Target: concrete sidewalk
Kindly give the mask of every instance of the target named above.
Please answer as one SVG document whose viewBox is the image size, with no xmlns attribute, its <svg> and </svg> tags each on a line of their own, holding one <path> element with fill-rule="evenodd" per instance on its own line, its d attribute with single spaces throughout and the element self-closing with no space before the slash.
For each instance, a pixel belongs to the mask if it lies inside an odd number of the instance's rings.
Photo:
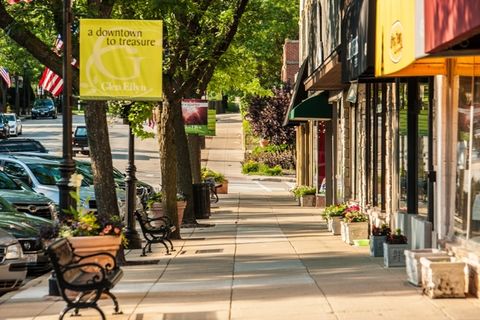
<svg viewBox="0 0 480 320">
<path fill-rule="evenodd" d="M 404 268 L 384 269 L 382 258 L 370 258 L 366 247 L 354 247 L 344 244 L 339 237 L 329 234 L 316 209 L 299 208 L 288 194 L 240 194 L 236 193 L 222 198 L 210 219 L 201 221 L 213 225 L 205 228 L 184 229 L 182 233 L 183 240 L 174 241 L 177 251 L 167 257 L 160 246 L 154 246 L 154 253 L 145 258 L 139 257 L 139 249 L 127 253 L 128 261 L 159 261 L 155 264 L 124 266 L 125 276 L 113 291 L 119 299 L 124 315 L 111 315 L 113 309 L 109 300 L 101 300 L 101 306 L 109 319 L 263 319 L 463 319 L 478 319 L 480 304 L 477 298 L 433 300 L 421 295 L 421 291 L 407 283 Z M 65 304 L 61 300 L 47 296 L 47 276 L 32 281 L 30 286 L 4 297 L 0 305 L 0 319 L 58 319 L 58 314 Z M 93 310 L 83 311 L 81 319 L 99 319 Z"/>
</svg>

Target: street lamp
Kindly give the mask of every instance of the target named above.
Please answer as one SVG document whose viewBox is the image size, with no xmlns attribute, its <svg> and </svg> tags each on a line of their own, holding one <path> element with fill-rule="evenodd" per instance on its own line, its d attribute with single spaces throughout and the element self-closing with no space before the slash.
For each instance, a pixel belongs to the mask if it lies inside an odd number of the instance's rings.
<svg viewBox="0 0 480 320">
<path fill-rule="evenodd" d="M 126 185 L 126 197 L 127 219 L 127 225 L 125 231 L 125 236 L 128 241 L 128 249 L 138 249 L 142 248 L 142 241 L 135 227 L 135 222 L 134 213 L 136 206 L 136 167 L 134 163 L 134 137 L 131 124 L 128 117 L 132 103 L 124 106 L 124 121 L 128 122 L 129 137 L 128 152 L 128 163 L 126 169 L 126 175 L 125 179 Z"/>
<path fill-rule="evenodd" d="M 60 212 L 59 218 L 62 222 L 64 212 L 75 205 L 70 193 L 74 189 L 69 184 L 70 178 L 75 169 L 75 164 L 73 160 L 72 151 L 72 71 L 71 64 L 72 58 L 71 27 L 72 21 L 71 4 L 71 0 L 63 0 L 63 39 L 64 43 L 63 62 L 63 85 L 62 108 L 63 139 L 62 148 L 62 159 L 59 166 L 61 174 L 61 178 L 58 183 Z M 55 275 L 53 272 L 49 280 L 49 295 L 60 295 L 56 282 Z"/>
</svg>

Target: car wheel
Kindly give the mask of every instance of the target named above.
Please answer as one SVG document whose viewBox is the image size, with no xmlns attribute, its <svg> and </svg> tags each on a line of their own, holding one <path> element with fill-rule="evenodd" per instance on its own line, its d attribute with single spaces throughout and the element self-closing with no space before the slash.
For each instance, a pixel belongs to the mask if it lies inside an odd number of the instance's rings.
<svg viewBox="0 0 480 320">
<path fill-rule="evenodd" d="M 30 117 L 33 119 L 36 119 L 36 117 L 34 116 Z"/>
<path fill-rule="evenodd" d="M 52 119 L 57 119 L 57 115 L 55 113 L 52 117 Z"/>
<path fill-rule="evenodd" d="M 18 135 L 22 135 L 22 129 L 20 129 L 20 132 L 19 130 Z"/>
</svg>

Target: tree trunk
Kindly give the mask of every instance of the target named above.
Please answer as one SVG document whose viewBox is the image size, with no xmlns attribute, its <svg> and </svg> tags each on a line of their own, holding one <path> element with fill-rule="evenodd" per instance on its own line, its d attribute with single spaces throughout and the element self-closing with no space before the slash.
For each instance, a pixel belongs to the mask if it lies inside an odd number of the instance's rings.
<svg viewBox="0 0 480 320">
<path fill-rule="evenodd" d="M 192 173 L 190 158 L 190 154 L 187 137 L 185 131 L 183 119 L 181 111 L 181 100 L 178 100 L 177 104 L 171 107 L 174 111 L 174 117 L 175 139 L 177 143 L 177 160 L 176 164 L 177 172 L 177 189 L 186 196 L 187 201 L 187 205 L 184 212 L 183 223 L 188 224 L 197 224 L 194 213 L 193 198 Z"/>
<path fill-rule="evenodd" d="M 115 186 L 116 185 L 113 176 L 113 168 L 106 113 L 107 108 L 105 102 L 101 101 L 91 101 L 85 109 L 85 119 L 88 132 L 88 139 L 92 164 L 96 202 L 99 216 L 106 216 L 119 215 L 119 211 Z"/>
<path fill-rule="evenodd" d="M 158 131 L 161 174 L 162 190 L 164 198 L 163 205 L 168 215 L 172 220 L 177 228 L 175 232 L 171 235 L 173 239 L 180 239 L 180 225 L 178 221 L 178 216 L 176 200 L 177 188 L 176 184 L 177 180 L 177 148 L 175 136 L 176 129 L 174 125 L 174 117 L 175 109 L 178 105 L 175 100 L 169 100 L 167 96 L 163 103 L 163 107 L 161 113 L 160 126 L 156 126 Z"/>
</svg>

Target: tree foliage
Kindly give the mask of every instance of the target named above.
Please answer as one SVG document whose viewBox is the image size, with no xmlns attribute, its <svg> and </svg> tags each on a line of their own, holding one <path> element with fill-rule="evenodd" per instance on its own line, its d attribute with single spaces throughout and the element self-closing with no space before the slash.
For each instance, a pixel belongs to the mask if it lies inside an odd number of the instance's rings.
<svg viewBox="0 0 480 320">
<path fill-rule="evenodd" d="M 245 117 L 249 122 L 253 133 L 256 135 L 266 139 L 275 145 L 288 144 L 293 144 L 295 137 L 293 127 L 283 126 L 283 120 L 290 102 L 290 93 L 284 89 L 273 89 L 273 96 L 267 97 L 256 96 L 249 99 L 247 103 L 248 107 Z"/>
<path fill-rule="evenodd" d="M 280 84 L 280 75 L 282 59 L 282 50 L 285 39 L 296 39 L 298 35 L 298 1 L 284 0 L 251 0 L 239 26 L 239 30 L 227 52 L 223 55 L 218 64 L 213 77 L 208 87 L 210 96 L 222 93 L 230 95 L 244 96 L 248 94 L 255 95 L 270 95 L 273 87 Z"/>
</svg>

